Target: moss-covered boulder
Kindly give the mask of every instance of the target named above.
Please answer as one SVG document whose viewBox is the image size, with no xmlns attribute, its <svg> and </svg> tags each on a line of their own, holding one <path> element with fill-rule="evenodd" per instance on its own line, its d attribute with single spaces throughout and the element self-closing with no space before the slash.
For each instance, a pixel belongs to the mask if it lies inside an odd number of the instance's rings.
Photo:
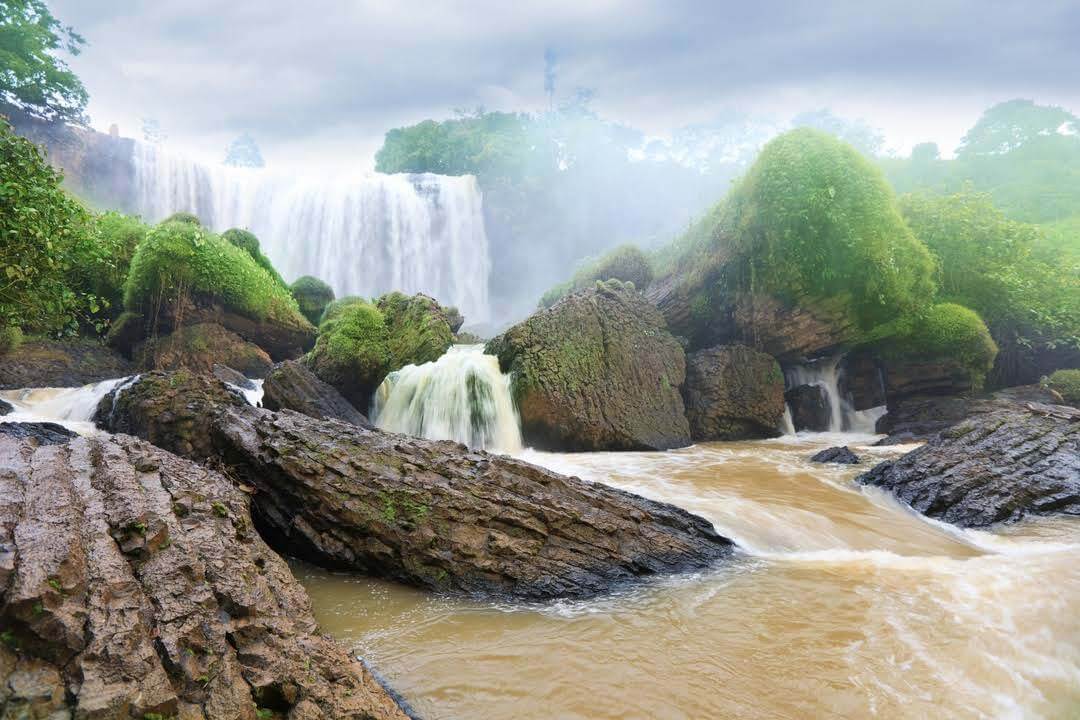
<svg viewBox="0 0 1080 720">
<path fill-rule="evenodd" d="M 336 298 L 333 290 L 328 284 L 312 276 L 303 276 L 290 285 L 290 290 L 297 303 L 302 314 L 313 324 L 318 325 L 326 308 Z"/>
<path fill-rule="evenodd" d="M 616 280 L 625 283 L 631 283 L 637 290 L 643 290 L 653 281 L 653 270 L 651 260 L 640 248 L 631 244 L 624 244 L 613 249 L 598 258 L 585 263 L 577 270 L 571 279 L 548 290 L 541 299 L 540 307 L 550 307 L 561 298 L 573 291 L 590 287 L 597 281 Z"/>
<path fill-rule="evenodd" d="M 257 264 L 265 270 L 282 286 L 288 286 L 271 262 L 261 251 L 261 246 L 257 236 L 247 230 L 233 227 L 222 234 L 222 238 L 231 244 L 247 252 Z"/>
<path fill-rule="evenodd" d="M 1060 395 L 1064 403 L 1075 406 L 1080 407 L 1080 369 L 1062 369 L 1054 372 L 1047 378 L 1044 384 L 1048 389 L 1052 390 Z"/>
<path fill-rule="evenodd" d="M 164 223 L 151 230 L 137 248 L 125 286 L 124 303 L 126 311 L 141 316 L 144 333 L 162 334 L 184 325 L 214 322 L 263 348 L 276 360 L 295 358 L 313 345 L 316 330 L 301 313 L 289 290 L 244 250 L 192 223 L 174 221 Z M 116 335 L 127 343 L 136 332 L 128 332 Z M 126 319 L 130 331 L 139 327 L 134 321 Z"/>
<path fill-rule="evenodd" d="M 70 338 L 62 340 L 39 338 L 28 338 L 17 348 L 0 356 L 0 389 L 14 389 L 30 387 L 74 387 L 130 375 L 135 372 L 133 365 L 113 349 L 94 338 Z"/>
<path fill-rule="evenodd" d="M 523 437 L 528 444 L 539 448 L 568 451 L 665 449 L 689 445 L 690 435 L 679 390 L 684 381 L 686 368 L 683 350 L 667 330 L 661 315 L 638 293 L 613 280 L 570 295 L 548 309 L 540 311 L 488 343 L 486 351 L 497 356 L 503 371 L 512 373 L 512 391 L 521 415 Z"/>
<path fill-rule="evenodd" d="M 692 438 L 697 441 L 754 439 L 778 436 L 780 423 L 784 410 L 784 378 L 779 363 L 771 356 L 740 344 L 707 349 L 687 355 L 687 373 L 684 394 Z"/>
<path fill-rule="evenodd" d="M 420 294 L 409 296 L 395 292 L 383 296 L 374 303 L 351 297 L 332 302 L 325 308 L 316 345 L 306 359 L 308 366 L 321 379 L 334 387 L 359 409 L 366 410 L 375 389 L 389 373 L 409 364 L 420 364 L 433 361 L 445 353 L 454 340 L 446 312 L 433 298 Z"/>
<path fill-rule="evenodd" d="M 181 212 L 183 211 L 173 213 L 162 221 L 161 224 L 166 224 L 176 222 L 192 225 L 196 227 L 202 227 L 202 223 L 198 216 L 189 212 Z"/>
<path fill-rule="evenodd" d="M 149 370 L 173 370 L 184 369 L 206 374 L 212 373 L 215 365 L 224 365 L 237 371 L 250 378 L 264 378 L 274 363 L 265 351 L 216 323 L 201 323 L 180 327 L 166 337 L 147 339 L 134 351 L 138 367 Z"/>
</svg>

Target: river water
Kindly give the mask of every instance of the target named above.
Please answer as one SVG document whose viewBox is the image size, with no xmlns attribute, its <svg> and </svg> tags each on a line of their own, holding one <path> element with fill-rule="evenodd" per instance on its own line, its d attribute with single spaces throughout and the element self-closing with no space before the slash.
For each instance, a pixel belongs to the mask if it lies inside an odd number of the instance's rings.
<svg viewBox="0 0 1080 720">
<path fill-rule="evenodd" d="M 1057 519 L 1027 523 L 996 533 L 959 530 L 918 517 L 878 491 L 861 489 L 852 482 L 859 469 L 810 464 L 808 455 L 839 440 L 858 444 L 857 436 L 814 435 L 760 442 L 709 444 L 663 453 L 524 454 L 530 461 L 680 505 L 706 517 L 745 550 L 732 563 L 707 573 L 654 580 L 640 587 L 595 600 L 531 605 L 477 602 L 435 596 L 390 583 L 332 574 L 299 564 L 293 567 L 310 592 L 320 624 L 371 662 L 424 718 L 515 718 L 1080 718 L 1080 524 Z M 853 448 L 868 462 L 885 459 L 911 448 Z"/>
</svg>

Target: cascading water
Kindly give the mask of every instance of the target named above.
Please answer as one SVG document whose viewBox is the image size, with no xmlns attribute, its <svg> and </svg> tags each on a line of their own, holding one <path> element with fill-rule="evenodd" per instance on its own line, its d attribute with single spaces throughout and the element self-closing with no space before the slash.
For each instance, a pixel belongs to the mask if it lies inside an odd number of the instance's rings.
<svg viewBox="0 0 1080 720">
<path fill-rule="evenodd" d="M 484 354 L 482 345 L 461 345 L 453 347 L 438 360 L 420 365 L 409 365 L 389 375 L 377 390 L 371 414 L 376 425 L 382 429 L 430 439 L 459 441 L 473 448 L 512 452 L 520 451 L 522 444 L 518 416 L 511 397 L 509 377 L 501 373 L 496 357 Z"/>
<path fill-rule="evenodd" d="M 306 179 L 270 171 L 205 165 L 145 143 L 135 143 L 134 166 L 136 211 L 149 221 L 158 221 L 177 211 L 193 212 L 215 232 L 241 226 L 258 235 L 264 252 L 287 280 L 311 274 L 330 284 L 339 296 L 351 294 L 374 296 L 393 290 L 427 293 L 445 304 L 456 305 L 471 323 L 489 320 L 488 294 L 489 258 L 480 191 L 473 176 L 371 174 L 335 179 Z"/>
<path fill-rule="evenodd" d="M 80 434 L 90 434 L 96 431 L 92 419 L 100 401 L 114 389 L 121 391 L 129 378 L 117 378 L 78 387 L 56 388 L 51 387 L 19 389 L 0 392 L 0 398 L 10 403 L 14 407 L 12 412 L 0 418 L 0 422 L 51 422 L 60 424 Z"/>
<path fill-rule="evenodd" d="M 790 389 L 804 385 L 816 386 L 822 388 L 829 408 L 829 421 L 828 432 L 837 432 L 874 433 L 877 420 L 885 413 L 886 409 L 882 406 L 860 411 L 855 410 L 847 398 L 843 396 L 840 390 L 841 366 L 841 357 L 821 359 L 806 365 L 792 366 L 785 369 L 786 388 Z M 794 432 L 794 426 L 790 424 L 791 416 L 790 409 L 786 408 L 783 433 Z"/>
</svg>

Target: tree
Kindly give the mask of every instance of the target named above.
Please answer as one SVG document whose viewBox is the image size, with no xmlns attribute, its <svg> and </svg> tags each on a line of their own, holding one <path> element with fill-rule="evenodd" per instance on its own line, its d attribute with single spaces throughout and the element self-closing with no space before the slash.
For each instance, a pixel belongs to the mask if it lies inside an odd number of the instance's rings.
<svg viewBox="0 0 1080 720">
<path fill-rule="evenodd" d="M 980 156 L 1003 155 L 1014 151 L 1039 137 L 1080 133 L 1080 120 L 1074 115 L 1061 107 L 1036 105 L 1032 100 L 1014 99 L 994 106 L 985 111 L 976 124 L 964 137 L 957 152 L 958 158 L 964 159 Z"/>
<path fill-rule="evenodd" d="M 4 0 L 0 5 L 0 98 L 34 116 L 52 121 L 65 121 L 81 124 L 86 122 L 84 111 L 89 98 L 84 86 L 64 61 L 55 56 L 58 51 L 65 51 L 73 55 L 78 54 L 86 41 L 70 27 L 62 25 L 49 11 L 43 0 Z"/>
<path fill-rule="evenodd" d="M 265 163 L 258 145 L 251 135 L 245 132 L 232 141 L 226 149 L 226 154 L 223 162 L 226 166 L 237 167 L 260 168 L 264 167 Z"/>
</svg>

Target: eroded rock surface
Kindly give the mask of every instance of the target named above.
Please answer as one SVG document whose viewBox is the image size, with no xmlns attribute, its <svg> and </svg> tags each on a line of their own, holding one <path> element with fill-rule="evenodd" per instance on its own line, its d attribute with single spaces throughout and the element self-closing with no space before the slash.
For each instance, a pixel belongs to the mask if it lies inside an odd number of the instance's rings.
<svg viewBox="0 0 1080 720">
<path fill-rule="evenodd" d="M 791 412 L 792 423 L 796 431 L 824 432 L 829 430 L 831 418 L 831 410 L 825 389 L 821 386 L 804 384 L 795 387 L 784 393 L 784 400 Z"/>
<path fill-rule="evenodd" d="M 687 376 L 684 393 L 692 437 L 696 440 L 735 440 L 774 437 L 780 434 L 778 427 L 784 411 L 784 379 L 779 364 L 770 356 L 742 345 L 731 345 L 699 351 L 687 356 Z"/>
<path fill-rule="evenodd" d="M 74 338 L 67 340 L 34 339 L 23 342 L 17 349 L 0 356 L 0 389 L 17 389 L 31 387 L 74 387 L 130 375 L 134 372 L 132 364 L 113 350 L 94 339 L 84 338 Z"/>
<path fill-rule="evenodd" d="M 919 512 L 964 527 L 979 527 L 1018 520 L 1027 516 L 1058 514 L 1080 516 L 1080 410 L 1064 406 L 1013 402 L 972 417 L 948 429 L 922 447 L 894 461 L 884 462 L 858 478 L 858 482 L 885 488 Z"/>
<path fill-rule="evenodd" d="M 861 461 L 859 457 L 846 446 L 829 447 L 811 456 L 810 461 L 817 463 L 848 464 L 859 464 Z"/>
<path fill-rule="evenodd" d="M 294 720 L 352 718 L 403 719 L 407 716 L 362 664 L 317 629 L 306 594 L 281 559 L 265 545 L 251 523 L 248 497 L 224 476 L 128 436 L 75 437 L 54 445 L 0 433 L 0 578 L 3 643 L 0 647 L 0 700 L 5 718 L 162 718 L 252 720 L 269 716 Z"/>
<path fill-rule="evenodd" d="M 332 569 L 348 569 L 438 590 L 533 599 L 592 595 L 642 576 L 707 567 L 732 553 L 732 543 L 718 535 L 708 521 L 680 509 L 602 485 L 563 476 L 512 458 L 473 451 L 457 443 L 432 441 L 369 430 L 333 420 L 319 420 L 289 411 L 274 412 L 248 406 L 211 378 L 150 373 L 121 394 L 109 424 L 190 457 L 225 465 L 232 477 L 255 488 L 253 507 L 261 530 L 274 547 Z"/>
<path fill-rule="evenodd" d="M 181 326 L 167 336 L 144 341 L 136 349 L 134 353 L 140 368 L 151 370 L 175 370 L 181 368 L 204 373 L 212 373 L 216 364 L 227 366 L 248 377 L 261 378 L 266 376 L 273 364 L 269 355 L 262 349 L 221 326 L 213 323 Z"/>
<path fill-rule="evenodd" d="M 372 427 L 367 417 L 359 411 L 332 386 L 318 378 L 307 366 L 298 361 L 286 361 L 275 365 L 264 381 L 263 406 L 271 410 L 289 409 L 319 419 L 335 419 L 362 427 Z"/>
</svg>

